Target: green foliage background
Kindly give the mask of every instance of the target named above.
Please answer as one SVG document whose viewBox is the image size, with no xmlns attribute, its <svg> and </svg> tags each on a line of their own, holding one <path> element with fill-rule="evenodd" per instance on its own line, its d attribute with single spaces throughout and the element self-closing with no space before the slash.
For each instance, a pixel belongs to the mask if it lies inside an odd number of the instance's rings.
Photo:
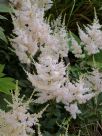
<svg viewBox="0 0 102 136">
<path fill-rule="evenodd" d="M 86 104 L 82 106 L 80 106 L 81 111 L 82 109 L 82 114 L 78 116 L 79 117 L 75 120 L 71 119 L 69 114 L 65 111 L 62 104 L 55 104 L 54 100 L 50 102 L 49 101 L 50 105 L 47 109 L 41 120 L 41 128 L 44 136 L 102 136 L 102 94 L 100 94 L 97 98 L 93 99 Z M 12 34 L 13 26 L 12 21 L 10 15 L 10 7 L 8 6 L 8 2 L 5 0 L 0 0 L 0 90 L 4 91 L 0 93 L 0 108 L 6 109 L 5 108 L 5 103 L 3 103 L 3 98 L 11 99 L 10 98 L 8 94 L 9 90 L 14 89 L 14 80 L 18 80 L 19 81 L 19 85 L 21 89 L 21 95 L 25 94 L 28 98 L 32 92 L 33 88 L 27 78 L 17 57 L 13 51 L 12 53 L 12 48 L 9 42 L 9 36 L 10 38 Z M 92 22 L 94 15 L 94 8 L 95 6 L 101 25 L 102 23 L 102 0 L 53 0 L 54 3 L 52 8 L 48 11 L 46 12 L 45 17 L 45 18 L 49 18 L 50 22 L 51 21 L 55 19 L 60 15 L 62 15 L 65 20 L 67 29 L 71 31 L 75 34 L 78 35 L 78 33 L 76 23 L 77 21 L 80 25 L 84 24 L 93 23 Z M 81 71 L 82 72 L 87 71 L 87 69 L 90 69 L 90 63 L 92 66 L 92 58 L 88 59 L 89 61 L 89 65 L 88 65 L 84 62 L 80 64 L 80 60 L 76 59 L 74 55 L 72 53 L 68 53 L 68 58 L 71 63 L 71 69 L 70 73 L 72 78 L 77 78 Z M 42 109 L 45 105 L 31 105 L 30 113 L 31 112 L 36 112 Z M 96 59 L 97 59 L 99 63 L 97 65 L 101 66 L 100 55 L 98 56 L 97 54 Z M 73 67 L 76 66 L 76 68 Z"/>
</svg>

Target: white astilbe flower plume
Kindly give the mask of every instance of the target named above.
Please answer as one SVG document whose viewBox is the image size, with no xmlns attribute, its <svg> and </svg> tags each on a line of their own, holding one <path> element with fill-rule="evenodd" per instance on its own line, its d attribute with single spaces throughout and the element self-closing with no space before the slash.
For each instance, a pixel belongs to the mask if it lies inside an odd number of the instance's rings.
<svg viewBox="0 0 102 136">
<path fill-rule="evenodd" d="M 31 0 L 29 1 L 33 3 L 31 4 L 37 4 L 38 7 L 42 9 L 43 8 L 45 10 L 49 10 L 47 9 L 51 8 L 52 4 L 52 1 L 50 0 Z M 17 0 L 9 0 L 13 5 L 19 8 L 22 8 L 23 6 L 23 4 L 25 4 L 30 0 L 21 0 L 23 1 Z M 27 5 L 26 4 L 26 6 L 27 6 Z"/>
<path fill-rule="evenodd" d="M 65 72 L 66 68 L 63 61 L 58 62 L 58 54 L 54 53 L 52 49 L 48 48 L 48 46 L 47 46 L 43 48 L 41 48 L 42 53 L 39 58 L 39 63 L 36 62 L 35 64 L 37 71 L 37 75 L 33 75 L 29 73 L 27 73 L 28 75 L 28 79 L 32 82 L 33 86 L 35 86 L 39 89 L 42 94 L 43 92 L 45 96 L 46 95 L 50 93 L 51 93 L 49 97 L 43 98 L 43 100 L 38 99 L 40 100 L 40 103 L 47 101 L 48 99 L 52 99 L 53 97 L 52 91 L 53 92 L 55 92 L 55 90 L 60 88 L 61 85 L 65 82 L 66 78 L 64 78 L 65 74 L 66 74 Z"/>
<path fill-rule="evenodd" d="M 20 6 L 20 7 L 15 10 L 15 16 L 12 15 L 12 17 L 14 24 L 15 28 L 14 29 L 14 33 L 18 36 L 11 40 L 11 41 L 17 55 L 22 63 L 30 63 L 29 55 L 32 56 L 34 56 L 36 53 L 38 49 L 38 45 L 41 44 L 41 45 L 45 43 L 47 38 L 49 35 L 51 30 L 50 29 L 49 25 L 48 25 L 45 23 L 43 18 L 44 14 L 44 8 L 39 9 L 38 6 L 38 2 L 39 4 L 40 0 L 36 1 L 30 0 L 21 0 L 23 1 L 18 0 L 16 1 L 10 1 L 16 6 L 18 2 Z M 48 1 L 43 1 L 42 4 L 45 2 L 46 4 L 47 2 Z"/>
<path fill-rule="evenodd" d="M 101 92 L 102 92 L 102 73 L 98 70 L 100 69 L 93 69 L 93 71 L 91 73 L 86 76 L 86 78 L 87 86 L 92 87 L 90 88 L 94 89 L 97 94 Z"/>
<path fill-rule="evenodd" d="M 33 128 L 34 125 L 37 125 L 39 128 L 39 121 L 38 119 L 42 117 L 42 113 L 43 113 L 45 109 L 44 109 L 40 112 L 36 114 L 35 112 L 35 114 L 31 114 L 28 112 L 29 106 L 29 105 L 32 101 L 32 99 L 30 98 L 26 101 L 24 103 L 24 97 L 20 98 L 19 95 L 19 93 L 17 89 L 16 88 L 15 93 L 12 93 L 12 103 L 11 103 L 6 100 L 5 100 L 10 108 L 10 109 L 12 109 L 7 112 L 0 110 L 0 136 L 2 135 L 3 136 L 30 136 L 34 134 L 35 134 L 35 132 Z"/>
<path fill-rule="evenodd" d="M 20 0 L 15 1 L 11 0 L 13 7 L 14 5 L 15 11 L 15 18 L 12 14 L 12 18 L 14 23 L 14 32 L 17 36 L 12 39 L 11 40 L 16 53 L 18 55 L 19 59 L 22 63 L 34 63 L 34 64 L 36 71 L 31 72 L 34 74 L 27 72 L 28 78 L 36 89 L 38 98 L 34 101 L 41 104 L 53 99 L 57 102 L 61 102 L 65 105 L 65 109 L 70 112 L 73 118 L 76 118 L 76 115 L 81 112 L 80 111 L 78 107 L 78 103 L 81 104 L 92 98 L 94 94 L 89 87 L 85 87 L 84 80 L 80 78 L 80 81 L 76 83 L 71 83 L 69 80 L 67 72 L 68 67 L 67 67 L 63 61 L 63 58 L 67 56 L 69 50 L 67 45 L 69 40 L 67 36 L 67 32 L 65 27 L 65 23 L 61 21 L 61 17 L 58 17 L 52 24 L 50 28 L 49 24 L 44 19 L 44 12 L 46 9 L 47 3 L 48 5 L 47 9 L 48 8 L 51 1 L 49 0 L 24 0 L 20 1 Z M 74 44 L 76 49 L 75 51 L 76 55 L 77 55 L 81 54 L 81 49 L 74 41 L 73 45 Z M 38 51 L 40 52 L 36 59 L 33 59 L 33 56 L 37 54 L 35 53 Z M 19 7 L 18 8 L 17 3 L 19 3 Z"/>
<path fill-rule="evenodd" d="M 65 25 L 65 21 L 62 22 L 62 18 L 60 15 L 56 20 L 52 22 L 51 27 L 52 25 L 54 39 L 57 39 L 56 44 L 54 46 L 56 51 L 63 57 L 67 57 L 68 53 L 68 36 Z"/>
<path fill-rule="evenodd" d="M 72 53 L 76 56 L 74 57 L 81 58 L 83 57 L 81 46 L 82 45 L 78 43 L 72 35 L 71 37 L 71 44 L 72 42 L 71 47 Z"/>
<path fill-rule="evenodd" d="M 95 13 L 95 18 L 92 24 L 93 25 L 89 25 L 84 27 L 85 28 L 84 32 L 78 25 L 79 34 L 80 38 L 82 41 L 85 47 L 86 52 L 87 50 L 88 55 L 95 54 L 99 52 L 102 48 L 102 41 L 101 43 L 102 39 L 102 31 L 100 30 L 101 28 L 101 24 L 100 26 L 99 21 L 96 14 Z"/>
<path fill-rule="evenodd" d="M 14 48 L 17 55 L 22 63 L 30 63 L 29 55 L 33 57 L 36 53 L 38 49 L 38 47 L 44 44 L 45 44 L 52 47 L 54 51 L 56 51 L 57 54 L 59 51 L 62 56 L 67 56 L 68 51 L 67 42 L 68 41 L 67 37 L 67 33 L 63 24 L 63 27 L 61 27 L 61 23 L 57 30 L 56 28 L 58 27 L 56 26 L 53 32 L 50 27 L 46 22 L 44 19 L 44 8 L 39 8 L 38 3 L 40 3 L 40 0 L 36 1 L 30 0 L 25 0 L 27 1 L 21 0 L 23 1 L 18 0 L 19 4 L 20 2 L 22 6 L 20 8 L 15 10 L 15 16 L 12 15 L 12 17 L 14 24 L 14 33 L 18 36 L 11 40 L 13 42 L 12 44 Z M 58 22 L 58 21 L 59 20 L 55 21 Z M 60 18 L 59 21 L 60 23 Z M 43 1 L 42 2 L 43 4 Z"/>
<path fill-rule="evenodd" d="M 81 81 L 81 78 L 79 83 L 71 84 L 73 83 L 69 82 L 66 76 L 66 68 L 64 65 L 63 61 L 58 62 L 54 57 L 50 56 L 50 54 L 46 54 L 46 58 L 45 60 L 43 55 L 40 56 L 39 63 L 35 63 L 35 65 L 37 69 L 37 75 L 28 73 L 27 72 L 28 78 L 31 82 L 33 86 L 36 86 L 38 93 L 38 99 L 34 102 L 40 103 L 44 103 L 48 101 L 48 100 L 55 99 L 57 103 L 61 102 L 65 105 L 65 109 L 68 111 L 69 111 L 73 118 L 76 118 L 76 114 L 81 113 L 79 109 L 78 108 L 77 104 L 79 103 L 80 104 L 84 103 L 89 100 L 95 95 L 89 88 L 85 87 L 83 79 Z M 73 102 L 75 102 L 77 107 L 76 110 L 70 110 L 73 104 Z"/>
</svg>

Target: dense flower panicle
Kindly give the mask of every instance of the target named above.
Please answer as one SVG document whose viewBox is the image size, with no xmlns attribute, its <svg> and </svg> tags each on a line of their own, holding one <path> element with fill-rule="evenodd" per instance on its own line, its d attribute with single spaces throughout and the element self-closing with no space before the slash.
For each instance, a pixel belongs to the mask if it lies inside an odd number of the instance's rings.
<svg viewBox="0 0 102 136">
<path fill-rule="evenodd" d="M 28 78 L 36 89 L 38 98 L 35 100 L 37 103 L 41 103 L 41 104 L 46 102 L 55 98 L 56 102 L 61 102 L 65 105 L 65 109 L 70 112 L 73 118 L 76 118 L 76 114 L 81 113 L 81 112 L 78 108 L 78 103 L 80 104 L 84 103 L 90 99 L 95 95 L 92 91 L 91 87 L 87 88 L 85 84 L 83 79 L 80 79 L 80 81 L 76 83 L 71 83 L 69 79 L 68 80 L 67 72 L 66 72 L 68 68 L 63 61 L 63 58 L 67 56 L 69 48 L 67 45 L 69 40 L 67 34 L 66 28 L 65 27 L 65 23 L 61 21 L 61 17 L 58 17 L 52 24 L 50 28 L 49 24 L 44 19 L 44 11 L 50 7 L 51 1 L 49 0 L 21 0 L 23 1 L 17 0 L 15 1 L 11 0 L 12 4 L 14 4 L 15 10 L 15 18 L 12 14 L 12 18 L 14 23 L 14 32 L 17 36 L 13 39 L 11 40 L 16 53 L 18 55 L 19 59 L 22 63 L 27 63 L 27 64 L 31 62 L 30 58 L 32 58 L 39 49 L 40 53 L 37 58 L 37 60 L 33 60 L 36 71 L 34 74 L 27 72 Z M 85 32 L 79 28 L 79 34 L 82 41 L 85 45 L 86 48 L 88 52 L 88 54 L 94 53 L 100 49 L 101 49 L 101 45 L 97 44 L 99 46 L 94 46 L 97 38 L 99 37 L 95 35 L 95 39 L 93 41 L 92 39 L 93 33 L 96 32 L 101 35 L 100 31 L 100 27 L 98 23 L 99 22 L 95 23 L 94 23 L 92 27 L 90 26 L 86 27 L 86 32 Z M 81 57 L 82 53 L 81 46 L 76 42 L 74 38 L 72 38 L 73 53 L 74 53 L 76 57 Z M 19 3 L 20 7 L 17 7 L 17 3 Z M 90 47 L 90 43 L 92 43 L 92 47 Z"/>
<path fill-rule="evenodd" d="M 39 43 L 42 45 L 43 44 L 47 41 L 50 31 L 50 26 L 45 23 L 43 18 L 44 14 L 43 8 L 42 10 L 39 10 L 35 2 L 33 6 L 30 0 L 25 0 L 27 1 L 21 1 L 23 2 L 17 1 L 20 2 L 22 6 L 21 7 L 19 10 L 18 8 L 16 12 L 15 10 L 15 16 L 12 15 L 12 17 L 14 24 L 15 27 L 14 32 L 17 36 L 15 39 L 11 40 L 12 41 L 15 43 L 15 46 L 13 46 L 19 58 L 23 63 L 30 62 L 28 55 L 26 54 L 28 53 L 32 56 L 34 56 L 37 51 Z M 31 7 L 35 6 L 34 7 L 34 8 Z M 22 55 L 23 53 L 23 57 Z M 27 60 L 27 56 L 28 58 Z"/>
<path fill-rule="evenodd" d="M 24 97 L 20 98 L 19 99 L 19 94 L 16 89 L 15 94 L 12 94 L 12 103 L 11 103 L 6 100 L 7 104 L 8 102 L 8 107 L 12 108 L 11 109 L 11 110 L 7 112 L 0 110 L 0 136 L 2 135 L 5 136 L 30 136 L 35 133 L 34 129 L 33 128 L 34 125 L 39 125 L 39 120 L 37 119 L 41 118 L 42 114 L 43 113 L 45 109 L 38 113 L 39 114 L 34 113 L 36 114 L 31 114 L 28 112 L 29 106 L 29 104 L 32 102 L 31 97 L 28 101 L 24 102 L 22 101 L 24 101 Z"/>
<path fill-rule="evenodd" d="M 69 111 L 73 118 L 76 118 L 76 114 L 80 114 L 81 112 L 78 108 L 77 103 L 73 103 L 75 104 L 71 104 L 70 106 L 65 106 L 65 108 L 68 112 Z"/>
<path fill-rule="evenodd" d="M 66 30 L 65 30 L 64 26 L 59 28 L 58 30 L 53 32 L 50 27 L 45 21 L 43 17 L 44 17 L 44 8 L 39 9 L 38 4 L 40 1 L 41 0 L 35 1 L 26 0 L 26 5 L 28 6 L 23 5 L 23 0 L 21 5 L 22 5 L 21 9 L 16 10 L 15 13 L 16 17 L 12 16 L 12 17 L 14 24 L 15 27 L 14 32 L 18 37 L 11 41 L 14 41 L 16 46 L 12 46 L 15 48 L 15 52 L 17 52 L 19 58 L 23 63 L 23 59 L 24 57 L 24 64 L 26 61 L 31 62 L 26 59 L 27 57 L 27 53 L 28 53 L 33 56 L 34 56 L 37 51 L 39 45 L 41 45 L 45 44 L 49 46 L 53 46 L 51 48 L 58 53 L 59 51 L 62 56 L 67 56 L 68 51 L 67 42 L 68 41 L 67 38 Z M 19 55 L 18 52 L 18 48 L 19 48 L 21 48 L 21 52 L 20 53 L 20 49 L 19 50 Z M 21 54 L 24 54 L 23 57 L 22 56 Z M 54 33 L 53 35 L 51 34 Z M 55 28 L 57 28 L 56 26 Z M 61 27 L 61 24 L 60 25 Z"/>
<path fill-rule="evenodd" d="M 15 49 L 15 51 L 17 55 L 22 63 L 28 63 L 26 64 L 30 63 L 30 59 L 28 55 L 32 55 L 32 56 L 36 53 L 38 49 L 37 42 L 33 40 L 33 38 L 31 34 L 31 32 L 22 30 L 19 30 L 18 35 L 19 36 L 14 39 L 10 41 L 12 41 L 12 45 Z"/>
<path fill-rule="evenodd" d="M 38 9 L 43 9 L 47 10 L 47 9 L 51 8 L 52 4 L 52 1 L 50 0 L 29 0 L 31 1 L 27 0 L 21 0 L 23 1 L 17 0 L 9 0 L 17 9 L 18 5 L 20 9 L 21 7 L 23 9 L 25 7 L 25 8 L 29 6 L 30 5 L 31 5 L 31 3 L 34 4 L 38 4 L 36 5 L 40 8 Z M 30 4 L 28 5 L 27 5 L 25 4 Z M 24 5 L 24 6 L 23 6 L 23 5 Z"/>
<path fill-rule="evenodd" d="M 96 69 L 93 69 L 93 70 L 88 76 L 87 74 L 86 81 L 88 86 L 89 86 L 96 91 L 96 93 L 102 92 L 102 73 L 98 71 L 100 70 Z"/>
<path fill-rule="evenodd" d="M 50 77 L 51 75 L 48 76 L 47 74 L 43 73 L 44 72 L 44 68 L 43 71 L 42 73 L 41 71 L 39 72 L 43 74 L 41 76 L 41 77 L 33 75 L 29 73 L 28 74 L 28 78 L 32 83 L 32 84 L 38 88 L 37 90 L 39 91 L 38 98 L 36 101 L 38 103 L 43 103 L 47 102 L 47 101 L 52 99 L 56 99 L 56 102 L 63 102 L 61 103 L 65 104 L 65 109 L 70 112 L 73 118 L 76 118 L 76 114 L 79 113 L 80 109 L 79 111 L 78 107 L 77 108 L 78 110 L 73 110 L 73 112 L 70 111 L 71 104 L 72 106 L 74 101 L 75 102 L 77 106 L 77 103 L 81 104 L 84 103 L 89 100 L 96 95 L 93 93 L 92 92 L 89 88 L 85 87 L 84 82 L 82 81 L 78 82 L 80 83 L 71 84 L 73 83 L 66 81 L 69 79 L 67 79 L 63 76 L 61 76 L 61 72 L 59 76 L 57 72 L 57 76 L 58 76 L 56 79 L 56 74 L 52 76 L 54 77 L 52 78 Z M 39 69 L 38 67 L 38 71 L 40 69 L 42 70 L 41 66 Z M 64 76 L 65 73 L 62 72 Z M 47 78 L 48 77 L 50 78 Z"/>
<path fill-rule="evenodd" d="M 35 86 L 40 89 L 49 90 L 55 90 L 55 89 L 60 87 L 65 80 L 64 75 L 65 77 L 66 72 L 65 74 L 65 68 L 63 62 L 58 62 L 58 60 L 54 59 L 50 58 L 51 57 L 50 56 L 46 56 L 46 57 L 50 57 L 48 58 L 46 58 L 48 63 L 46 63 L 46 61 L 44 60 L 40 63 L 38 64 L 37 62 L 35 65 L 37 69 L 37 73 L 39 74 L 36 75 L 28 74 L 28 78 L 32 83 Z M 46 64 L 44 64 L 45 62 Z"/>
<path fill-rule="evenodd" d="M 95 54 L 99 52 L 102 48 L 102 41 L 101 43 L 102 39 L 102 31 L 99 29 L 101 29 L 101 25 L 99 24 L 99 20 L 97 19 L 97 15 L 94 20 L 92 25 L 90 25 L 83 27 L 85 28 L 84 32 L 78 25 L 79 34 L 80 38 L 82 41 L 85 47 L 86 52 L 87 50 L 88 55 Z"/>
<path fill-rule="evenodd" d="M 82 82 L 84 81 L 80 81 L 79 83 L 74 84 L 70 83 L 70 82 L 66 84 L 67 85 L 63 87 L 59 90 L 57 92 L 56 98 L 57 102 L 61 102 L 65 104 L 65 108 L 68 112 L 69 111 L 73 118 L 76 118 L 76 116 L 78 113 L 82 113 L 81 112 L 78 107 L 78 104 L 78 103 L 80 104 L 84 103 L 92 98 L 95 94 L 90 91 L 89 88 L 85 87 L 84 83 Z M 73 107 L 73 110 L 70 109 L 74 106 L 73 105 L 77 105 L 74 107 L 76 107 L 78 108 L 75 108 L 75 111 Z"/>
<path fill-rule="evenodd" d="M 82 52 L 81 45 L 79 45 L 77 41 L 76 41 L 74 37 L 71 36 L 71 40 L 72 44 L 71 49 L 72 49 L 72 53 L 75 54 L 75 57 L 80 58 L 83 56 Z"/>
<path fill-rule="evenodd" d="M 57 50 L 58 53 L 63 57 L 67 57 L 69 47 L 68 46 L 68 35 L 66 29 L 64 20 L 62 23 L 62 19 L 60 15 L 55 21 L 53 21 L 51 26 L 52 26 L 53 31 L 53 35 L 56 40 L 57 38 L 57 43 L 54 45 Z"/>
</svg>

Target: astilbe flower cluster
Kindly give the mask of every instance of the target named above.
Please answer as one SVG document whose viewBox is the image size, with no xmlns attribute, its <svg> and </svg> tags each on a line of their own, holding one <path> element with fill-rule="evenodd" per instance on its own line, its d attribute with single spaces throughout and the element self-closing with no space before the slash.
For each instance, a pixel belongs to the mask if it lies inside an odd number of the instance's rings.
<svg viewBox="0 0 102 136">
<path fill-rule="evenodd" d="M 10 102 L 5 99 L 6 102 L 8 107 L 9 107 L 9 110 L 6 112 L 2 110 L 0 110 L 0 136 L 30 136 L 35 134 L 34 128 L 33 128 L 36 124 L 36 126 L 40 127 L 39 121 L 38 119 L 42 117 L 42 114 L 46 108 L 45 108 L 40 112 L 36 114 L 37 113 L 31 114 L 30 114 L 28 110 L 29 110 L 29 104 L 33 102 L 32 97 L 32 96 L 27 100 L 25 102 L 24 97 L 24 95 L 21 99 L 19 95 L 20 95 L 18 89 L 16 89 L 14 93 L 12 91 L 12 102 Z M 39 136 L 42 136 L 39 129 L 38 129 L 39 131 Z"/>
<path fill-rule="evenodd" d="M 84 56 L 83 52 L 82 54 L 81 44 L 78 43 L 72 35 L 71 36 L 71 41 L 72 45 L 71 48 L 72 52 L 75 56 L 77 58 L 83 58 Z"/>
<path fill-rule="evenodd" d="M 82 42 L 85 46 L 85 50 L 87 51 L 88 55 L 95 54 L 99 52 L 101 49 L 102 51 L 102 42 L 101 44 L 102 37 L 101 24 L 100 26 L 99 21 L 96 15 L 95 14 L 95 18 L 92 24 L 92 25 L 85 26 L 85 31 L 83 31 L 78 25 L 80 40 L 81 38 Z"/>
<path fill-rule="evenodd" d="M 81 113 L 81 112 L 78 107 L 78 103 L 81 104 L 92 98 L 96 93 L 91 91 L 93 90 L 91 86 L 90 85 L 86 85 L 86 80 L 82 77 L 79 78 L 81 79 L 77 82 L 72 83 L 69 78 L 67 68 L 68 70 L 68 65 L 66 66 L 63 60 L 63 58 L 67 56 L 69 50 L 68 43 L 69 39 L 64 22 L 61 21 L 61 17 L 58 17 L 50 26 L 48 22 L 44 19 L 44 11 L 51 7 L 52 1 L 50 0 L 14 0 L 16 1 L 10 0 L 11 5 L 15 8 L 14 9 L 15 15 L 11 15 L 14 23 L 14 32 L 16 35 L 11 41 L 13 47 L 20 61 L 29 65 L 33 63 L 36 69 L 36 73 L 34 70 L 32 75 L 32 73 L 27 72 L 28 78 L 31 82 L 34 87 L 36 88 L 37 92 L 38 99 L 35 100 L 36 103 L 41 103 L 41 104 L 53 99 L 56 100 L 57 103 L 61 102 L 65 105 L 65 109 L 70 112 L 73 118 L 76 118 L 76 114 Z M 100 26 L 96 17 L 92 26 L 85 27 L 86 32 L 84 32 L 79 26 L 79 35 L 81 39 L 83 44 L 85 45 L 85 49 L 87 50 L 88 54 L 93 54 L 99 51 L 101 48 L 100 42 L 97 42 L 102 39 L 97 35 L 101 35 Z M 72 42 L 73 53 L 78 57 L 82 57 L 82 50 L 80 46 L 75 40 L 74 38 L 71 38 Z M 39 51 L 39 54 L 35 60 L 34 57 Z M 93 78 L 89 78 L 89 80 L 91 79 Z"/>
</svg>

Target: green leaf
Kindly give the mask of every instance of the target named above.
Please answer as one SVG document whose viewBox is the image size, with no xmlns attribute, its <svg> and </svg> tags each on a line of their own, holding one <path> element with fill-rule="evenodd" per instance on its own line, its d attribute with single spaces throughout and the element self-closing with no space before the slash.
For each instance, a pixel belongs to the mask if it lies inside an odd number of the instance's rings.
<svg viewBox="0 0 102 136">
<path fill-rule="evenodd" d="M 101 60 L 102 56 L 102 51 L 100 51 L 100 52 L 94 55 L 94 58 L 95 63 L 96 67 L 102 69 L 102 58 Z M 93 56 L 90 56 L 88 59 L 87 63 L 92 66 L 94 66 L 93 57 Z"/>
<path fill-rule="evenodd" d="M 76 35 L 72 32 L 70 32 L 70 34 L 73 38 L 74 36 L 74 38 L 78 43 L 79 45 L 81 41 L 77 35 Z"/>
<path fill-rule="evenodd" d="M 7 20 L 9 20 L 7 18 L 1 15 L 0 14 L 0 19 Z"/>
<path fill-rule="evenodd" d="M 0 73 L 0 78 L 5 76 L 5 74 L 4 73 Z"/>
<path fill-rule="evenodd" d="M 13 83 L 13 78 L 6 77 L 4 78 L 0 78 L 0 91 L 7 94 L 10 94 L 10 90 L 15 89 L 15 83 Z"/>
<path fill-rule="evenodd" d="M 5 94 L 10 94 L 10 90 L 15 89 L 15 83 L 13 83 L 13 80 L 15 79 L 8 77 L 2 77 L 6 75 L 4 74 L 3 71 L 5 65 L 0 64 L 0 92 L 7 93 Z"/>
<path fill-rule="evenodd" d="M 0 73 L 2 73 L 4 69 L 4 66 L 6 65 L 1 65 L 0 63 Z"/>
<path fill-rule="evenodd" d="M 11 7 L 10 9 L 9 5 L 5 4 L 0 4 L 0 12 L 6 13 L 11 12 Z"/>
<path fill-rule="evenodd" d="M 7 43 L 8 43 L 7 39 L 3 31 L 4 31 L 3 28 L 0 27 L 0 39 Z"/>
</svg>

